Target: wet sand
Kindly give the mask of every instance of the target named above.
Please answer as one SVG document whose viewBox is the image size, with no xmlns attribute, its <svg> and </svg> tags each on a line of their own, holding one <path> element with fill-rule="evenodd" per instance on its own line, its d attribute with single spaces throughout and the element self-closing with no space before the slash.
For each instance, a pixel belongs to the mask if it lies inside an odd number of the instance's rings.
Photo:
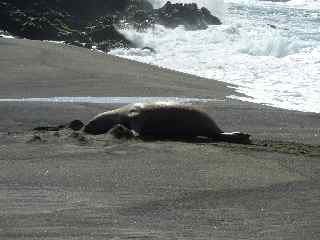
<svg viewBox="0 0 320 240">
<path fill-rule="evenodd" d="M 0 102 L 0 239 L 300 239 L 320 239 L 320 114 L 289 111 L 229 99 L 225 97 L 236 93 L 224 83 L 203 79 L 113 57 L 78 48 L 34 41 L 0 39 L 0 98 L 68 96 L 167 96 L 209 98 L 220 100 L 196 105 L 207 111 L 225 131 L 246 131 L 252 135 L 253 145 L 245 145 L 209 142 L 118 140 L 103 136 L 94 137 L 66 130 L 55 132 L 42 132 L 32 131 L 33 127 L 62 124 L 77 118 L 85 122 L 97 113 L 116 107 L 116 105 L 79 103 L 44 103 Z"/>
</svg>

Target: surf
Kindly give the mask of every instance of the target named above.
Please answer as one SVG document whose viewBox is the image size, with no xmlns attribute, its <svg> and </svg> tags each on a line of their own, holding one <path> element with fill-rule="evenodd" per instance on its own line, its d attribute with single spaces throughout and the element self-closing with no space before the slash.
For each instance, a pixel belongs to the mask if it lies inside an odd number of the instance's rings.
<svg viewBox="0 0 320 240">
<path fill-rule="evenodd" d="M 248 96 L 240 100 L 249 101 L 287 109 L 311 112 L 320 112 L 319 100 L 320 78 L 320 35 L 318 31 L 318 21 L 316 11 L 293 8 L 287 4 L 258 3 L 245 1 L 238 3 L 229 3 L 222 26 L 210 26 L 207 30 L 187 31 L 181 26 L 175 29 L 167 29 L 157 24 L 152 28 L 139 32 L 129 28 L 120 30 L 128 39 L 136 43 L 137 48 L 129 49 L 113 49 L 110 54 L 187 73 L 210 79 L 214 79 L 237 85 L 237 91 Z M 210 6 L 209 1 L 203 1 L 206 7 Z M 156 51 L 149 51 L 143 47 L 149 47 Z M 163 1 L 158 1 L 153 3 L 161 5 Z"/>
</svg>

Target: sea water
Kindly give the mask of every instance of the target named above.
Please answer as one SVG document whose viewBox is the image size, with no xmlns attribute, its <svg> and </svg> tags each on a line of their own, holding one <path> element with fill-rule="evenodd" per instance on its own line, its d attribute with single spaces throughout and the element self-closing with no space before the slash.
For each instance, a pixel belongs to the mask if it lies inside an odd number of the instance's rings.
<svg viewBox="0 0 320 240">
<path fill-rule="evenodd" d="M 225 3 L 221 0 L 193 0 L 201 6 L 205 6 L 222 19 L 223 24 L 218 26 L 210 26 L 207 30 L 191 31 L 186 31 L 182 26 L 175 29 L 167 29 L 159 25 L 142 32 L 138 32 L 132 29 L 124 29 L 120 30 L 125 36 L 137 44 L 138 48 L 130 49 L 113 49 L 110 54 L 192 74 L 211 79 L 215 79 L 236 85 L 236 91 L 245 94 L 246 97 L 236 95 L 228 97 L 288 109 L 320 113 L 320 3 L 314 0 L 294 0 L 287 2 L 267 2 L 255 0 L 229 0 Z M 162 0 L 149 0 L 158 8 L 166 2 Z M 146 46 L 153 48 L 155 52 L 141 48 Z"/>
</svg>

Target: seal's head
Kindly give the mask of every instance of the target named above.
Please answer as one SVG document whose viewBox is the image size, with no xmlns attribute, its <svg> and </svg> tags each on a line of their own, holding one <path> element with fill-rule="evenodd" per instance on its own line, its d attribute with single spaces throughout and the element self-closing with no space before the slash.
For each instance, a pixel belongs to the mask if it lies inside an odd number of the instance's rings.
<svg viewBox="0 0 320 240">
<path fill-rule="evenodd" d="M 98 115 L 88 122 L 85 126 L 83 130 L 86 133 L 97 135 L 99 134 L 103 134 L 107 132 L 117 124 L 121 123 L 120 119 L 117 113 L 116 113 L 112 111 L 108 111 L 110 112 L 105 112 Z"/>
</svg>

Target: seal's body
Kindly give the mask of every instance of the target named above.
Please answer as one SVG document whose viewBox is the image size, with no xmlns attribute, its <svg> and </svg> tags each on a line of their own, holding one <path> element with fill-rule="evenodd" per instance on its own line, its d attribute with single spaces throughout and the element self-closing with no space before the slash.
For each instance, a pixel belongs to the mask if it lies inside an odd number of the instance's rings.
<svg viewBox="0 0 320 240">
<path fill-rule="evenodd" d="M 244 140 L 249 140 L 249 135 L 240 133 L 224 133 L 217 125 L 207 113 L 193 107 L 169 102 L 156 102 L 154 103 L 138 103 L 126 106 L 99 114 L 87 123 L 84 128 L 84 132 L 91 134 L 102 134 L 108 132 L 111 128 L 117 124 L 121 124 L 131 130 L 136 134 L 141 136 L 164 137 L 189 138 L 201 136 L 219 140 L 234 142 L 240 142 Z"/>
</svg>

